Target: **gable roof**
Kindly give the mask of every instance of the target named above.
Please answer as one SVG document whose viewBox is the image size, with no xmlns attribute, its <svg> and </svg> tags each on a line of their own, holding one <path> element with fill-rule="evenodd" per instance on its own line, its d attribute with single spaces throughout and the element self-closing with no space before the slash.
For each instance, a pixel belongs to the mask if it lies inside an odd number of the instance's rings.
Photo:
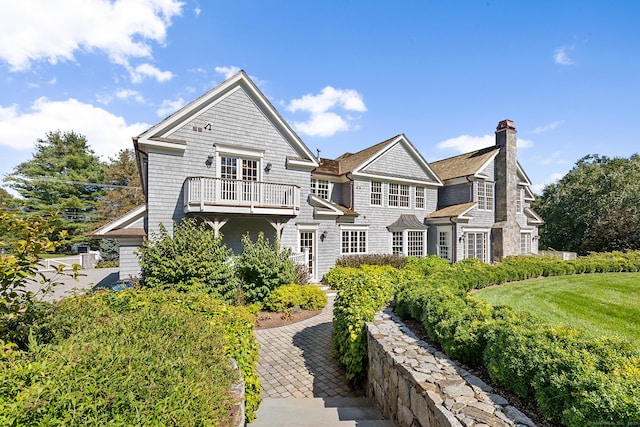
<svg viewBox="0 0 640 427">
<path fill-rule="evenodd" d="M 172 114 L 134 138 L 134 143 L 142 152 L 147 147 L 159 147 L 170 150 L 185 151 L 186 145 L 184 141 L 173 139 L 169 137 L 172 131 L 182 126 L 202 111 L 240 88 L 244 90 L 258 107 L 281 133 L 284 137 L 299 154 L 298 159 L 312 167 L 318 167 L 317 158 L 305 144 L 243 70 L 236 74 Z"/>
<path fill-rule="evenodd" d="M 484 169 L 489 162 L 499 153 L 499 147 L 495 146 L 491 146 L 486 148 L 459 155 L 430 163 L 432 168 L 440 177 L 443 181 L 447 181 L 453 179 L 477 174 Z"/>
<path fill-rule="evenodd" d="M 312 172 L 319 174 L 333 176 L 340 176 L 348 174 L 359 175 L 368 175 L 362 171 L 369 165 L 381 157 L 387 152 L 397 145 L 403 145 L 416 161 L 430 179 L 432 184 L 442 186 L 442 182 L 438 176 L 419 152 L 408 139 L 404 134 L 400 134 L 360 151 L 356 153 L 345 153 L 335 160 L 327 159 L 321 159 L 320 165 Z M 395 178 L 405 179 L 408 177 L 395 176 Z"/>
<path fill-rule="evenodd" d="M 469 217 L 464 217 L 468 212 L 477 205 L 477 202 L 468 202 L 466 203 L 448 206 L 437 210 L 428 215 L 426 219 L 430 219 L 447 218 L 456 217 L 460 219 L 469 219 Z"/>
<path fill-rule="evenodd" d="M 319 197 L 313 194 L 309 194 L 309 202 L 314 208 L 316 216 L 317 215 L 344 216 L 359 216 L 358 212 L 346 207 Z"/>
<path fill-rule="evenodd" d="M 146 205 L 142 205 L 101 227 L 92 233 L 91 236 L 97 238 L 120 237 L 145 237 L 146 235 L 144 228 L 136 227 L 129 227 L 147 215 L 147 209 Z"/>
</svg>

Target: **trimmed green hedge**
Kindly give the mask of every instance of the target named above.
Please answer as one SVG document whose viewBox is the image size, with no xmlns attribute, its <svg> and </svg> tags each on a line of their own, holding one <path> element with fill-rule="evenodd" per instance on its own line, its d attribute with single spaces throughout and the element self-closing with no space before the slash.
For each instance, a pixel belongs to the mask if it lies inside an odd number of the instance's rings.
<svg viewBox="0 0 640 427">
<path fill-rule="evenodd" d="M 334 320 L 334 345 L 338 359 L 347 368 L 347 376 L 353 380 L 361 380 L 366 369 L 366 342 L 364 338 L 364 325 L 388 302 L 395 290 L 395 310 L 401 317 L 419 319 L 433 340 L 440 344 L 450 357 L 473 365 L 484 364 L 494 380 L 522 396 L 536 402 L 542 413 L 551 420 L 570 426 L 581 426 L 591 424 L 631 424 L 640 420 L 640 351 L 637 346 L 617 339 L 590 339 L 576 330 L 550 325 L 526 315 L 517 314 L 507 307 L 490 305 L 467 293 L 471 290 L 497 284 L 545 276 L 602 272 L 640 272 L 640 252 L 595 254 L 572 261 L 534 256 L 508 258 L 496 265 L 488 265 L 469 258 L 452 265 L 434 258 L 408 259 L 405 268 L 398 270 L 387 267 L 352 269 L 333 268 L 326 277 L 338 290 Z"/>
<path fill-rule="evenodd" d="M 39 332 L 31 338 L 29 352 L 20 352 L 7 348 L 0 352 L 0 408 L 0 425 L 161 425 L 217 425 L 226 421 L 230 400 L 228 392 L 237 375 L 230 367 L 229 358 L 235 358 L 245 380 L 247 420 L 253 420 L 258 405 L 260 389 L 256 368 L 258 345 L 253 333 L 253 318 L 245 309 L 229 306 L 204 293 L 128 289 L 118 292 L 106 292 L 66 299 L 55 305 L 49 316 L 34 330 Z"/>
<path fill-rule="evenodd" d="M 318 310 L 324 308 L 328 302 L 327 296 L 321 289 L 314 285 L 306 285 L 302 286 L 295 284 L 283 285 L 272 291 L 263 303 L 266 310 L 277 312 L 289 312 L 292 308 L 297 307 L 306 310 Z"/>
</svg>

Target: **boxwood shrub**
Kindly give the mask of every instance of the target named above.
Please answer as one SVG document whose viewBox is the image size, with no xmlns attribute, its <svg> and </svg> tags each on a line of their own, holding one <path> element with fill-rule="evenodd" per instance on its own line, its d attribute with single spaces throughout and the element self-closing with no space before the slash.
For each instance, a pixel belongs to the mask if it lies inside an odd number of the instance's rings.
<svg viewBox="0 0 640 427">
<path fill-rule="evenodd" d="M 402 270 L 376 270 L 365 266 L 359 269 L 334 268 L 325 277 L 338 292 L 334 314 L 334 348 L 350 379 L 360 380 L 366 370 L 366 342 L 364 338 L 364 325 L 395 294 L 395 310 L 400 316 L 421 320 L 433 340 L 441 345 L 450 357 L 470 364 L 485 365 L 493 379 L 518 394 L 535 402 L 544 416 L 553 421 L 570 426 L 597 424 L 611 424 L 632 425 L 640 420 L 640 352 L 637 345 L 612 338 L 592 339 L 573 329 L 547 324 L 526 314 L 516 313 L 504 306 L 492 306 L 467 293 L 471 289 L 538 277 L 599 272 L 640 271 L 640 251 L 594 254 L 571 261 L 536 256 L 510 257 L 495 265 L 488 265 L 475 260 L 464 260 L 452 265 L 432 258 L 410 259 Z"/>
<path fill-rule="evenodd" d="M 266 310 L 277 312 L 289 312 L 292 308 L 297 307 L 306 310 L 319 310 L 326 306 L 328 301 L 326 294 L 318 287 L 314 285 L 309 285 L 301 286 L 296 283 L 292 284 L 280 286 L 270 293 L 268 297 L 264 300 L 263 305 Z"/>
<path fill-rule="evenodd" d="M 229 391 L 238 374 L 230 368 L 230 358 L 235 358 L 245 381 L 247 420 L 253 420 L 258 405 L 260 389 L 256 369 L 258 345 L 253 334 L 253 317 L 242 308 L 231 307 L 205 293 L 128 289 L 116 293 L 106 292 L 66 299 L 55 305 L 46 321 L 34 329 L 28 352 L 3 351 L 0 372 L 0 407 L 4 408 L 0 417 L 0 425 L 169 425 L 216 425 L 225 423 L 230 402 Z"/>
</svg>

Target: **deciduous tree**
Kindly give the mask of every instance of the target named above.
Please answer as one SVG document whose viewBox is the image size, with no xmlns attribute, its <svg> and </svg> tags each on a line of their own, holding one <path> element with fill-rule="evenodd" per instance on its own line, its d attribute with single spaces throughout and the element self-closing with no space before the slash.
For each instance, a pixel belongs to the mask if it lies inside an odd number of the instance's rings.
<svg viewBox="0 0 640 427">
<path fill-rule="evenodd" d="M 97 211 L 105 222 L 112 220 L 143 204 L 145 200 L 141 185 L 139 174 L 134 151 L 130 149 L 126 149 L 120 151 L 115 158 L 110 158 L 109 163 L 105 167 L 105 183 L 114 186 L 107 189 L 106 193 L 103 199 L 98 202 L 97 207 Z"/>
<path fill-rule="evenodd" d="M 544 219 L 546 223 L 541 231 L 541 246 L 561 250 L 567 250 L 579 252 L 640 249 L 640 240 L 637 236 L 638 230 L 637 220 L 640 207 L 640 155 L 635 154 L 628 158 L 610 158 L 605 156 L 589 155 L 579 160 L 571 171 L 556 183 L 548 185 L 544 188 L 543 193 L 534 204 L 534 208 Z"/>
</svg>

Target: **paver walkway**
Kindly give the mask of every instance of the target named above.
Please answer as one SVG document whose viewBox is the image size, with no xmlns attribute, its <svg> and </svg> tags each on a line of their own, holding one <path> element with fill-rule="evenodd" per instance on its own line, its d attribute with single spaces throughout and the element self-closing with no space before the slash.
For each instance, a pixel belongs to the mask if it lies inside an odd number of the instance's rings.
<svg viewBox="0 0 640 427">
<path fill-rule="evenodd" d="M 334 297 L 329 297 L 329 302 L 319 315 L 290 325 L 270 329 L 256 330 L 257 338 L 261 345 L 258 371 L 263 389 L 261 398 L 287 398 L 353 396 L 355 395 L 346 381 L 344 372 L 338 366 L 331 352 L 333 304 Z"/>
</svg>

